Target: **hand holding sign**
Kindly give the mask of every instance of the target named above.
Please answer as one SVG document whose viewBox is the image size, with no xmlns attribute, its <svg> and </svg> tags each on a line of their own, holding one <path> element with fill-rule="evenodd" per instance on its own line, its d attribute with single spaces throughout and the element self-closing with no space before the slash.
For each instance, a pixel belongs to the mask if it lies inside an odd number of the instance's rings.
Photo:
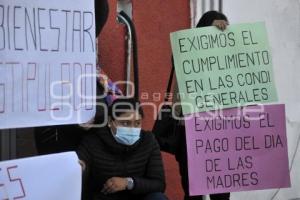
<svg viewBox="0 0 300 200">
<path fill-rule="evenodd" d="M 216 26 L 217 27 L 221 30 L 225 30 L 228 25 L 229 25 L 227 21 L 225 20 L 214 20 L 212 24 L 212 26 Z"/>
</svg>

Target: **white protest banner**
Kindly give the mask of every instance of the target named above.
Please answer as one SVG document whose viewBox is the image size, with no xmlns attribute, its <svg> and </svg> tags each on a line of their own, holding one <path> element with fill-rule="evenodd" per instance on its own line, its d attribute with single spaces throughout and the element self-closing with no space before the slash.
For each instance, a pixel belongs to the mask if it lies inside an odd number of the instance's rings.
<svg viewBox="0 0 300 200">
<path fill-rule="evenodd" d="M 41 0 L 0 0 L 0 129 L 62 124 L 83 123 L 91 119 L 95 114 L 94 98 L 96 91 L 96 70 L 94 2 L 93 0 L 53 0 L 49 1 Z"/>
<path fill-rule="evenodd" d="M 25 200 L 81 200 L 81 168 L 78 162 L 78 158 L 75 152 L 66 152 L 68 153 L 55 154 L 8 161 L 0 162 L 0 200 L 7 200 L 16 199 Z"/>
</svg>

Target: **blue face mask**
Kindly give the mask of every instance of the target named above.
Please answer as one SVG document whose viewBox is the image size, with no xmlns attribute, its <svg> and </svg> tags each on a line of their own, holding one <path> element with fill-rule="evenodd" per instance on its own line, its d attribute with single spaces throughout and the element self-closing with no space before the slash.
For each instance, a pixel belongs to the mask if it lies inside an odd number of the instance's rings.
<svg viewBox="0 0 300 200">
<path fill-rule="evenodd" d="M 116 134 L 114 136 L 115 139 L 118 143 L 130 146 L 131 145 L 132 145 L 140 139 L 140 136 L 141 128 L 136 128 L 122 127 L 118 126 L 120 127 L 117 127 Z"/>
</svg>

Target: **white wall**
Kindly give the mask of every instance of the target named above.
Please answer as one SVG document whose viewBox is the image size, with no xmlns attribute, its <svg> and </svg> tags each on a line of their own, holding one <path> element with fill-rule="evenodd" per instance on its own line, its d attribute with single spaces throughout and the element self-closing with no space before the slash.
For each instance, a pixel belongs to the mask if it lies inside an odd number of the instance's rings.
<svg viewBox="0 0 300 200">
<path fill-rule="evenodd" d="M 268 29 L 269 39 L 272 49 L 274 72 L 279 99 L 279 101 L 285 103 L 287 108 L 286 114 L 287 118 L 287 128 L 289 152 L 290 169 L 292 188 L 288 189 L 258 191 L 235 193 L 232 194 L 232 200 L 287 200 L 300 198 L 300 0 L 223 0 L 223 11 L 227 16 L 231 24 L 246 22 L 265 21 Z"/>
</svg>

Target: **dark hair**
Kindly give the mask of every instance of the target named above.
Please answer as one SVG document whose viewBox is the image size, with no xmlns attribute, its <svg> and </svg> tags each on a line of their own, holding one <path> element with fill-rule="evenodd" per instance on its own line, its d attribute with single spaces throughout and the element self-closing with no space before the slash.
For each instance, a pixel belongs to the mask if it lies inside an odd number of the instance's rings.
<svg viewBox="0 0 300 200">
<path fill-rule="evenodd" d="M 108 116 L 111 117 L 112 120 L 115 120 L 115 117 L 118 117 L 123 114 L 127 111 L 131 110 L 135 110 L 139 112 L 143 119 L 143 115 L 144 116 L 142 108 L 141 109 L 140 103 L 133 98 L 118 98 L 109 106 L 108 111 Z"/>
<path fill-rule="evenodd" d="M 106 22 L 108 18 L 109 12 L 109 7 L 108 0 L 95 0 L 95 22 L 96 26 L 95 30 L 96 34 L 96 38 L 99 35 Z"/>
<path fill-rule="evenodd" d="M 205 13 L 204 13 L 200 19 L 197 25 L 195 26 L 198 27 L 202 27 L 211 26 L 214 20 L 224 20 L 228 21 L 227 17 L 222 13 L 217 11 L 209 11 Z"/>
<path fill-rule="evenodd" d="M 104 89 L 102 85 L 97 81 L 96 84 L 96 111 L 94 119 L 94 124 L 102 124 L 104 122 L 105 118 L 105 114 L 107 114 L 106 110 L 105 109 L 106 104 L 104 99 L 102 97 L 104 93 Z"/>
</svg>

